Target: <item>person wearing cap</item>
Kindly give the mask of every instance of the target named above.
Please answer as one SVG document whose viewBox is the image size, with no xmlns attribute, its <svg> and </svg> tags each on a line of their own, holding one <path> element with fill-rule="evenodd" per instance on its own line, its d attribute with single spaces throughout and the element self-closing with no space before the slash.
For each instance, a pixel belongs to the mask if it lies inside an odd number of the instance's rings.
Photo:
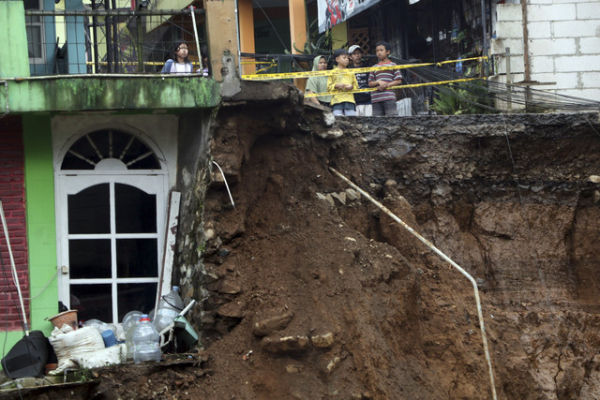
<svg viewBox="0 0 600 400">
<path fill-rule="evenodd" d="M 358 84 L 355 75 L 346 69 L 349 64 L 348 52 L 344 49 L 336 49 L 333 55 L 336 63 L 335 74 L 328 77 L 327 87 L 329 92 L 334 92 L 332 96 L 331 103 L 333 110 L 333 114 L 337 116 L 356 116 L 356 109 L 354 95 L 348 92 L 358 89 Z"/>
<path fill-rule="evenodd" d="M 327 76 L 312 76 L 307 79 L 306 92 L 309 93 L 324 93 L 328 92 L 327 87 Z M 316 56 L 313 61 L 313 71 L 320 71 L 327 70 L 327 60 L 325 56 Z M 327 94 L 326 96 L 308 97 L 307 100 L 316 104 L 320 104 L 326 106 L 330 106 L 331 96 Z"/>
<path fill-rule="evenodd" d="M 372 116 L 371 94 L 367 92 L 365 93 L 354 93 L 357 115 L 360 116 Z M 351 64 L 350 68 L 361 68 L 365 66 L 362 62 L 362 50 L 359 45 L 351 45 L 348 51 L 350 56 Z M 359 89 L 364 89 L 369 88 L 368 81 L 369 72 L 364 72 L 355 74 Z"/>
</svg>

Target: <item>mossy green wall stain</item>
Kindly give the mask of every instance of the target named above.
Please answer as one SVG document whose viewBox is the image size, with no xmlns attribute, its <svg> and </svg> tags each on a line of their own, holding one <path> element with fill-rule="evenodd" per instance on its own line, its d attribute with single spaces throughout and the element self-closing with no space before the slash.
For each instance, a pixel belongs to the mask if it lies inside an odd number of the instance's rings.
<svg viewBox="0 0 600 400">
<path fill-rule="evenodd" d="M 15 113 L 21 112 L 54 111 L 130 110 L 147 109 L 179 109 L 210 108 L 218 106 L 221 100 L 219 84 L 211 78 L 187 77 L 162 77 L 156 76 L 139 78 L 74 78 L 36 79 L 17 81 L 8 81 L 8 88 L 0 86 L 0 103 L 2 103 L 2 90 L 8 91 L 9 111 Z"/>
<path fill-rule="evenodd" d="M 32 296 L 37 296 L 31 300 L 30 313 L 31 327 L 49 334 L 52 327 L 50 323 L 43 318 L 57 314 L 58 306 L 58 291 L 56 245 L 56 232 L 55 221 L 53 163 L 51 135 L 50 115 L 29 115 L 23 117 L 23 132 L 25 155 L 25 178 L 26 212 L 28 247 L 30 292 Z"/>
<path fill-rule="evenodd" d="M 24 10 L 24 5 L 22 1 L 11 1 L 1 0 L 0 6 L 0 78 L 15 77 L 28 77 L 30 74 Z"/>
</svg>

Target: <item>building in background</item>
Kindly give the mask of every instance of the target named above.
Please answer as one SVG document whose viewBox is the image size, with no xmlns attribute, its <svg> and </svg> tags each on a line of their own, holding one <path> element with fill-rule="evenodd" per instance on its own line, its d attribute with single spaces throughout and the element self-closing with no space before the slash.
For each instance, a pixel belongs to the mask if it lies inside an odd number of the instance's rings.
<svg viewBox="0 0 600 400">
<path fill-rule="evenodd" d="M 593 100 L 600 101 L 600 0 L 571 0 L 567 1 L 553 0 L 523 0 L 523 3 L 516 1 L 508 1 L 497 4 L 492 39 L 491 54 L 497 58 L 497 75 L 493 79 L 503 83 L 507 81 L 507 65 L 506 48 L 510 49 L 509 70 L 512 75 L 511 81 L 519 85 L 526 85 L 532 88 Z"/>
<path fill-rule="evenodd" d="M 197 172 L 206 161 L 206 143 L 212 110 L 221 103 L 220 86 L 214 79 L 200 75 L 161 75 L 148 73 L 159 69 L 173 44 L 182 38 L 195 47 L 190 11 L 143 10 L 135 5 L 136 14 L 130 13 L 131 9 L 118 6 L 99 9 L 83 3 L 67 0 L 64 10 L 56 10 L 54 1 L 40 3 L 37 9 L 28 1 L 0 0 L 0 40 L 6 44 L 0 47 L 0 196 L 6 215 L 12 250 L 25 299 L 27 316 L 31 327 L 49 333 L 52 325 L 44 319 L 58 313 L 60 302 L 79 311 L 80 319 L 98 318 L 107 322 L 116 322 L 132 309 L 150 311 L 153 307 L 166 236 L 166 217 L 172 191 L 182 192 L 182 202 L 189 201 Z M 0 237 L 1 268 L 0 285 L 1 329 L 8 332 L 7 351 L 22 335 L 16 288 L 11 278 L 7 244 L 3 233 Z M 197 21 L 204 20 L 199 10 Z"/>
</svg>

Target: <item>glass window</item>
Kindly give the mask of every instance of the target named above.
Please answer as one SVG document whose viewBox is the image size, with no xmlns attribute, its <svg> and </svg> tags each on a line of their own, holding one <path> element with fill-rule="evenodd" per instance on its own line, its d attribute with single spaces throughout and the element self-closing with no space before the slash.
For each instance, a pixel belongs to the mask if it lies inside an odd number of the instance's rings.
<svg viewBox="0 0 600 400">
<path fill-rule="evenodd" d="M 70 279 L 111 278 L 111 250 L 110 239 L 87 239 L 85 240 L 69 240 Z"/>
<path fill-rule="evenodd" d="M 26 30 L 28 42 L 28 50 L 29 58 L 31 63 L 44 63 L 44 50 L 43 46 L 44 40 L 44 33 L 43 24 L 41 16 L 26 16 Z M 41 0 L 24 0 L 24 6 L 25 10 L 41 10 L 43 9 Z"/>
<path fill-rule="evenodd" d="M 69 234 L 110 233 L 110 215 L 109 184 L 105 183 L 92 186 L 74 195 L 68 195 L 68 220 Z"/>
<path fill-rule="evenodd" d="M 160 169 L 161 167 L 158 159 L 151 149 L 144 143 L 133 135 L 123 132 L 111 130 L 101 130 L 85 135 L 76 141 L 71 147 L 64 158 L 61 167 L 62 170 L 73 170 L 78 169 L 89 170 L 93 170 L 100 161 L 107 159 L 113 159 L 120 160 L 124 165 L 124 169 L 134 170 L 147 169 Z"/>
<path fill-rule="evenodd" d="M 125 314 L 130 311 L 137 310 L 148 314 L 154 307 L 157 286 L 156 283 L 129 283 L 127 284 L 118 284 L 117 288 L 118 294 L 118 320 L 121 321 Z"/>
<path fill-rule="evenodd" d="M 71 300 L 70 298 L 71 308 L 78 310 L 78 319 L 81 321 L 92 319 L 97 319 L 109 323 L 113 322 L 112 315 L 112 293 L 110 284 L 93 285 L 75 284 L 71 284 L 70 287 Z"/>
<path fill-rule="evenodd" d="M 144 191 L 129 185 L 116 183 L 115 188 L 116 233 L 156 233 L 156 195 L 144 193 Z"/>
<path fill-rule="evenodd" d="M 117 278 L 142 277 L 156 277 L 158 274 L 157 251 L 157 239 L 117 239 Z"/>
</svg>

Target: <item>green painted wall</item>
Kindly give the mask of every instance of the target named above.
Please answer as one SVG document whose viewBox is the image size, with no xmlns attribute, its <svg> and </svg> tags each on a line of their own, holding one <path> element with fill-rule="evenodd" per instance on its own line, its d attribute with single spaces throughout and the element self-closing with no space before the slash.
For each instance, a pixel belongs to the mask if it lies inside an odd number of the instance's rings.
<svg viewBox="0 0 600 400">
<path fill-rule="evenodd" d="M 8 101 L 8 110 L 13 113 L 59 111 L 86 111 L 172 109 L 212 108 L 218 106 L 221 100 L 219 83 L 209 78 L 173 76 L 120 77 L 116 75 L 112 77 L 85 77 L 12 80 L 8 80 L 6 85 L 0 85 L 0 110 L 7 109 L 6 101 Z"/>
<path fill-rule="evenodd" d="M 0 78 L 15 77 L 25 77 L 29 76 L 29 63 L 23 1 L 13 0 L 0 0 Z"/>
<path fill-rule="evenodd" d="M 25 154 L 25 173 L 26 211 L 28 242 L 30 285 L 30 292 L 33 297 L 31 304 L 31 321 L 32 329 L 42 330 L 49 335 L 52 325 L 43 318 L 55 315 L 58 310 L 58 286 L 56 274 L 57 268 L 55 215 L 53 162 L 51 136 L 50 115 L 30 115 L 23 117 L 23 130 Z"/>
</svg>

